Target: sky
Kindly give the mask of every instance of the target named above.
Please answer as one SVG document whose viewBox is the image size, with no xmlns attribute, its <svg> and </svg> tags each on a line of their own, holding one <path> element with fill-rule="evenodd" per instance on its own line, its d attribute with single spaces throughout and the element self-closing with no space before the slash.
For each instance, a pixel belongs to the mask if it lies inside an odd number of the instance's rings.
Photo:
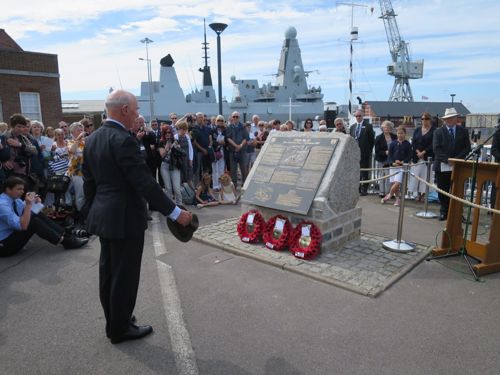
<svg viewBox="0 0 500 375">
<path fill-rule="evenodd" d="M 345 104 L 349 98 L 349 40 L 351 21 L 359 30 L 359 39 L 354 45 L 353 65 L 354 97 L 359 96 L 365 101 L 388 100 L 394 81 L 385 71 L 391 59 L 379 3 L 375 1 L 354 1 L 358 6 L 352 7 L 335 1 L 233 0 L 204 1 L 138 0 L 75 1 L 55 0 L 1 0 L 0 25 L 24 50 L 58 54 L 62 100 L 105 99 L 110 87 L 122 88 L 139 95 L 141 81 L 147 81 L 147 64 L 138 58 L 146 58 L 146 47 L 139 41 L 147 37 L 153 41 L 149 46 L 153 80 L 159 80 L 160 59 L 170 53 L 175 61 L 175 68 L 185 95 L 202 85 L 202 75 L 198 70 L 202 65 L 203 22 L 227 22 L 228 26 L 221 36 L 223 97 L 232 100 L 231 76 L 241 79 L 258 79 L 260 84 L 272 82 L 277 71 L 285 31 L 291 26 L 295 27 L 305 70 L 311 70 L 308 80 L 309 86 L 321 86 L 325 100 Z M 392 0 L 401 37 L 408 43 L 412 60 L 424 59 L 424 77 L 410 82 L 415 101 L 451 101 L 451 94 L 455 94 L 454 100 L 463 103 L 472 113 L 500 113 L 500 21 L 500 2 L 496 0 Z M 216 33 L 207 27 L 207 38 L 213 83 L 217 93 Z"/>
</svg>

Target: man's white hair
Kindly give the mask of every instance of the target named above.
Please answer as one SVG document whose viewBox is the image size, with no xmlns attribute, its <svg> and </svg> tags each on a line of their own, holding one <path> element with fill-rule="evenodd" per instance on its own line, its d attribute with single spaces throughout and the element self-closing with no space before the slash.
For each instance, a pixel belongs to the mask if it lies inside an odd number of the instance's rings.
<svg viewBox="0 0 500 375">
<path fill-rule="evenodd" d="M 131 94 L 125 91 L 121 90 L 117 90 L 110 93 L 106 99 L 105 104 L 106 109 L 108 109 L 120 107 L 124 105 L 130 104 L 132 100 L 131 95 Z"/>
</svg>

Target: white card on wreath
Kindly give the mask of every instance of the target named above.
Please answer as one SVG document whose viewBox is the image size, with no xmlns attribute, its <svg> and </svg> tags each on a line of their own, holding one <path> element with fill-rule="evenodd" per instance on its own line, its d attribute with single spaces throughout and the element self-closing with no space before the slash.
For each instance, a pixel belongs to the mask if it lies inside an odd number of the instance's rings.
<svg viewBox="0 0 500 375">
<path fill-rule="evenodd" d="M 310 225 L 305 225 L 307 226 L 302 226 L 301 231 L 302 238 L 303 237 L 310 237 Z"/>
<path fill-rule="evenodd" d="M 274 229 L 278 231 L 283 232 L 285 224 L 285 220 L 281 219 L 278 218 L 275 223 L 275 225 Z"/>
<path fill-rule="evenodd" d="M 253 212 L 251 215 L 250 213 L 247 217 L 247 223 L 249 224 L 253 224 L 255 215 Z"/>
</svg>

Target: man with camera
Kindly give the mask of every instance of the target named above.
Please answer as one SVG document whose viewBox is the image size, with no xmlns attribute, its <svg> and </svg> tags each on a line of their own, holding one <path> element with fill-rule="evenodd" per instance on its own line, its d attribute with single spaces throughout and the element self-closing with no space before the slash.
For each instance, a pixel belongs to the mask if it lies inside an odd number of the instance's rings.
<svg viewBox="0 0 500 375">
<path fill-rule="evenodd" d="M 71 234 L 71 230 L 66 230 L 48 218 L 41 212 L 35 213 L 37 210 L 33 208 L 34 205 L 41 203 L 40 197 L 32 192 L 28 192 L 25 196 L 25 200 L 21 200 L 25 187 L 25 181 L 21 178 L 16 176 L 12 176 L 7 178 L 4 184 L 4 193 L 0 194 L 0 257 L 6 257 L 17 253 L 22 250 L 31 237 L 35 234 L 51 243 L 55 245 L 61 244 L 66 249 L 73 249 L 82 247 L 88 242 L 88 238 L 78 238 Z"/>
<path fill-rule="evenodd" d="M 23 133 L 28 129 L 28 121 L 22 114 L 15 114 L 10 117 L 10 131 L 6 135 L 6 142 L 11 151 L 11 158 L 3 164 L 4 168 L 12 173 L 26 175 L 29 171 L 29 161 L 32 155 L 37 155 L 37 150 L 36 148 Z"/>
</svg>

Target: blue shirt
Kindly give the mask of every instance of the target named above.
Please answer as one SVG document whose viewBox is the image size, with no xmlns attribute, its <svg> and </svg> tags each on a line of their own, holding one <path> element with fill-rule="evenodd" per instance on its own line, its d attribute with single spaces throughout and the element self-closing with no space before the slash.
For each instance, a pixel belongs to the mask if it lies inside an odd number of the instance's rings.
<svg viewBox="0 0 500 375">
<path fill-rule="evenodd" d="M 13 206 L 14 201 L 11 197 L 4 193 L 0 194 L 0 241 L 10 236 L 14 231 L 18 231 L 22 230 L 20 220 L 20 216 L 24 212 L 25 203 L 20 199 L 15 200 L 16 207 L 19 214 L 18 216 L 14 211 Z"/>
</svg>

